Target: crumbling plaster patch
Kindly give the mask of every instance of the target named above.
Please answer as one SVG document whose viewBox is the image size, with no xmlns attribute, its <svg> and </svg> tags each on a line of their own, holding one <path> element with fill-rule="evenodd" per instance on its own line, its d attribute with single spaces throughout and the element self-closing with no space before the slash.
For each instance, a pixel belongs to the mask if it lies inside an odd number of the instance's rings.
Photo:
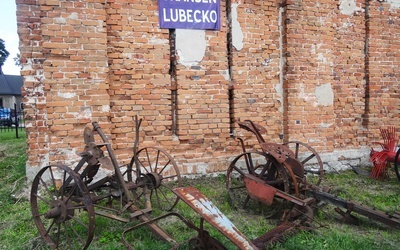
<svg viewBox="0 0 400 250">
<path fill-rule="evenodd" d="M 55 23 L 60 24 L 66 24 L 67 23 L 65 18 L 59 17 L 61 18 L 55 18 L 54 21 Z"/>
<path fill-rule="evenodd" d="M 149 38 L 149 43 L 152 44 L 156 45 L 163 44 L 168 44 L 169 42 L 169 40 L 167 39 L 161 39 L 157 37 L 152 36 L 152 37 Z"/>
<path fill-rule="evenodd" d="M 76 96 L 76 93 L 74 92 L 64 92 L 58 91 L 57 94 L 57 96 L 61 98 L 68 99 L 72 98 Z"/>
<path fill-rule="evenodd" d="M 329 83 L 325 84 L 320 85 L 322 86 L 317 86 L 315 89 L 315 95 L 319 103 L 323 105 L 324 106 L 328 106 L 333 105 L 334 99 L 334 95 L 331 84 Z"/>
<path fill-rule="evenodd" d="M 75 117 L 79 119 L 91 119 L 92 117 L 92 108 L 90 107 L 81 107 L 79 112 L 75 114 Z"/>
<path fill-rule="evenodd" d="M 280 105 L 278 109 L 279 112 L 283 113 L 283 85 L 280 83 L 275 85 L 275 90 L 278 95 L 278 98 L 277 98 L 280 104 Z"/>
<path fill-rule="evenodd" d="M 303 99 L 306 102 L 310 103 L 315 101 L 315 94 L 306 92 L 307 87 L 301 82 L 299 82 L 298 85 L 299 92 L 298 97 L 299 99 Z"/>
<path fill-rule="evenodd" d="M 179 63 L 183 65 L 188 66 L 197 65 L 203 58 L 205 54 L 206 48 L 205 30 L 190 30 L 176 29 L 176 47 L 179 58 Z"/>
<path fill-rule="evenodd" d="M 104 112 L 110 112 L 110 106 L 108 105 L 102 105 L 102 107 L 101 111 Z"/>
<path fill-rule="evenodd" d="M 231 14 L 232 32 L 232 44 L 237 50 L 241 50 L 243 47 L 243 33 L 239 23 L 237 19 L 238 15 L 237 12 L 237 8 L 239 4 L 232 4 L 231 10 Z"/>
<path fill-rule="evenodd" d="M 389 5 L 390 3 L 390 9 L 391 11 L 397 9 L 399 9 L 400 7 L 400 0 L 386 0 Z"/>
<path fill-rule="evenodd" d="M 230 77 L 229 70 L 221 70 L 220 73 L 224 78 L 226 80 L 230 80 Z"/>
<path fill-rule="evenodd" d="M 61 17 L 57 18 L 54 19 L 54 22 L 58 24 L 66 24 L 67 22 L 67 20 L 78 20 L 79 16 L 78 17 L 78 13 L 74 12 L 72 13 L 66 18 Z"/>
<path fill-rule="evenodd" d="M 341 13 L 347 15 L 351 15 L 358 12 L 364 12 L 364 10 L 356 5 L 356 1 L 354 0 L 341 0 L 340 3 L 339 9 Z"/>
<path fill-rule="evenodd" d="M 77 13 L 75 12 L 71 13 L 68 17 L 68 19 L 75 20 L 77 20 L 79 17 Z"/>
<path fill-rule="evenodd" d="M 283 69 L 286 62 L 285 58 L 283 55 L 283 29 L 284 27 L 282 25 L 283 15 L 285 11 L 284 7 L 280 7 L 279 10 L 278 25 L 279 23 L 279 58 L 280 56 L 279 63 L 279 72 L 278 70 L 277 74 L 279 77 L 279 82 L 275 87 L 275 91 L 277 92 L 278 96 L 278 101 L 280 104 L 278 111 L 283 114 L 284 110 L 283 85 L 284 80 Z"/>
</svg>

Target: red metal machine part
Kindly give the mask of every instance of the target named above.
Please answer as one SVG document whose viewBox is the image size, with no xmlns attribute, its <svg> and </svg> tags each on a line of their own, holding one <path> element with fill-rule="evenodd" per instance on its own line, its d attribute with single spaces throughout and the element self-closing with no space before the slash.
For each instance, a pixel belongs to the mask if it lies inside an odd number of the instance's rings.
<svg viewBox="0 0 400 250">
<path fill-rule="evenodd" d="M 301 160 L 296 147 L 294 152 L 284 144 L 268 143 L 262 138 L 261 133 L 267 131 L 263 128 L 250 121 L 239 123 L 239 126 L 255 134 L 259 142 L 259 146 L 262 151 L 245 151 L 243 140 L 239 140 L 242 144 L 244 152 L 235 158 L 231 163 L 227 171 L 227 188 L 232 201 L 241 201 L 243 209 L 249 204 L 250 200 L 257 200 L 272 207 L 279 200 L 288 201 L 294 205 L 292 210 L 284 215 L 283 220 L 295 220 L 301 216 L 307 219 L 300 220 L 307 225 L 312 222 L 314 209 L 318 208 L 316 205 L 320 200 L 337 206 L 336 211 L 343 216 L 343 220 L 350 221 L 355 218 L 351 213 L 354 212 L 367 217 L 381 222 L 390 226 L 400 228 L 400 215 L 397 211 L 391 214 L 385 213 L 369 207 L 360 205 L 351 201 L 347 201 L 323 191 L 328 189 L 319 187 L 323 174 L 323 168 L 321 159 L 315 151 L 307 145 L 296 142 L 296 146 L 303 145 L 308 149 L 309 153 L 306 153 L 305 160 Z M 306 174 L 306 170 L 304 164 L 315 157 L 319 169 L 316 173 L 318 178 L 316 184 L 309 182 Z M 340 208 L 347 209 L 344 213 Z"/>
<path fill-rule="evenodd" d="M 245 207 L 250 203 L 250 194 L 245 190 L 245 186 L 243 181 L 246 174 L 249 174 L 261 179 L 267 184 L 278 190 L 297 197 L 304 196 L 307 189 L 312 185 L 319 186 L 323 178 L 324 173 L 322 160 L 314 149 L 305 143 L 294 141 L 283 144 L 271 143 L 266 142 L 261 135 L 266 129 L 248 120 L 239 123 L 240 127 L 255 134 L 258 141 L 260 150 L 246 150 L 243 140 L 238 138 L 243 147 L 243 152 L 233 160 L 228 168 L 226 181 L 229 194 L 233 203 L 236 207 L 240 206 Z M 314 178 L 308 178 L 308 173 L 315 175 Z"/>
<path fill-rule="evenodd" d="M 375 151 L 372 147 L 370 154 L 370 161 L 374 164 L 370 174 L 370 177 L 376 179 L 383 180 L 388 178 L 388 173 L 387 171 L 390 163 L 396 163 L 397 157 L 395 159 L 398 142 L 399 144 L 400 137 L 396 135 L 396 131 L 395 127 L 391 127 L 385 128 L 381 128 L 380 132 L 384 142 L 372 142 L 380 146 L 382 150 L 380 151 Z M 400 177 L 398 168 L 398 164 L 394 164 L 395 170 L 399 181 L 400 181 Z"/>
</svg>

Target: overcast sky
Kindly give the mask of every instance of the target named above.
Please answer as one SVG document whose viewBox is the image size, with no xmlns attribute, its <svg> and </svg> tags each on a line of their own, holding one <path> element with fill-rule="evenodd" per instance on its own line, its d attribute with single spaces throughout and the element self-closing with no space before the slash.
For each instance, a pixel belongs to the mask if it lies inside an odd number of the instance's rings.
<svg viewBox="0 0 400 250">
<path fill-rule="evenodd" d="M 4 64 L 2 68 L 4 74 L 13 75 L 20 75 L 20 69 L 17 65 L 16 67 L 13 59 L 19 52 L 19 40 L 17 32 L 16 13 L 16 7 L 15 0 L 1 0 L 0 11 L 0 38 L 5 41 L 5 48 L 10 54 Z"/>
</svg>

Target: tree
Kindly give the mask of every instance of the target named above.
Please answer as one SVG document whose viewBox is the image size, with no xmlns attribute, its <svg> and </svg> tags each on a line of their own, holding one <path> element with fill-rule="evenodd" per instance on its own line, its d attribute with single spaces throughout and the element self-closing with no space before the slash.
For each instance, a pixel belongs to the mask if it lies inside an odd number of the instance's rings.
<svg viewBox="0 0 400 250">
<path fill-rule="evenodd" d="M 20 67 L 20 69 L 22 69 L 22 65 L 20 59 L 21 61 L 20 56 L 20 55 L 21 54 L 17 53 L 17 56 L 13 58 L 14 61 L 16 66 Z"/>
<path fill-rule="evenodd" d="M 9 55 L 9 53 L 5 48 L 5 44 L 4 40 L 0 38 L 0 73 L 2 73 L 1 67 L 5 64 L 4 63 Z"/>
</svg>

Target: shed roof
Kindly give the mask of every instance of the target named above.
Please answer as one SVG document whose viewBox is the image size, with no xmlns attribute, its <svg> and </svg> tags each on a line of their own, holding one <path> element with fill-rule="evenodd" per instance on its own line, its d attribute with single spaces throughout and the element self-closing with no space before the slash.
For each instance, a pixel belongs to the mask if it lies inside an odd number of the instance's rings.
<svg viewBox="0 0 400 250">
<path fill-rule="evenodd" d="M 23 77 L 18 75 L 8 75 L 0 74 L 0 95 L 15 95 L 20 96 L 21 94 L 21 89 L 23 85 Z"/>
</svg>

